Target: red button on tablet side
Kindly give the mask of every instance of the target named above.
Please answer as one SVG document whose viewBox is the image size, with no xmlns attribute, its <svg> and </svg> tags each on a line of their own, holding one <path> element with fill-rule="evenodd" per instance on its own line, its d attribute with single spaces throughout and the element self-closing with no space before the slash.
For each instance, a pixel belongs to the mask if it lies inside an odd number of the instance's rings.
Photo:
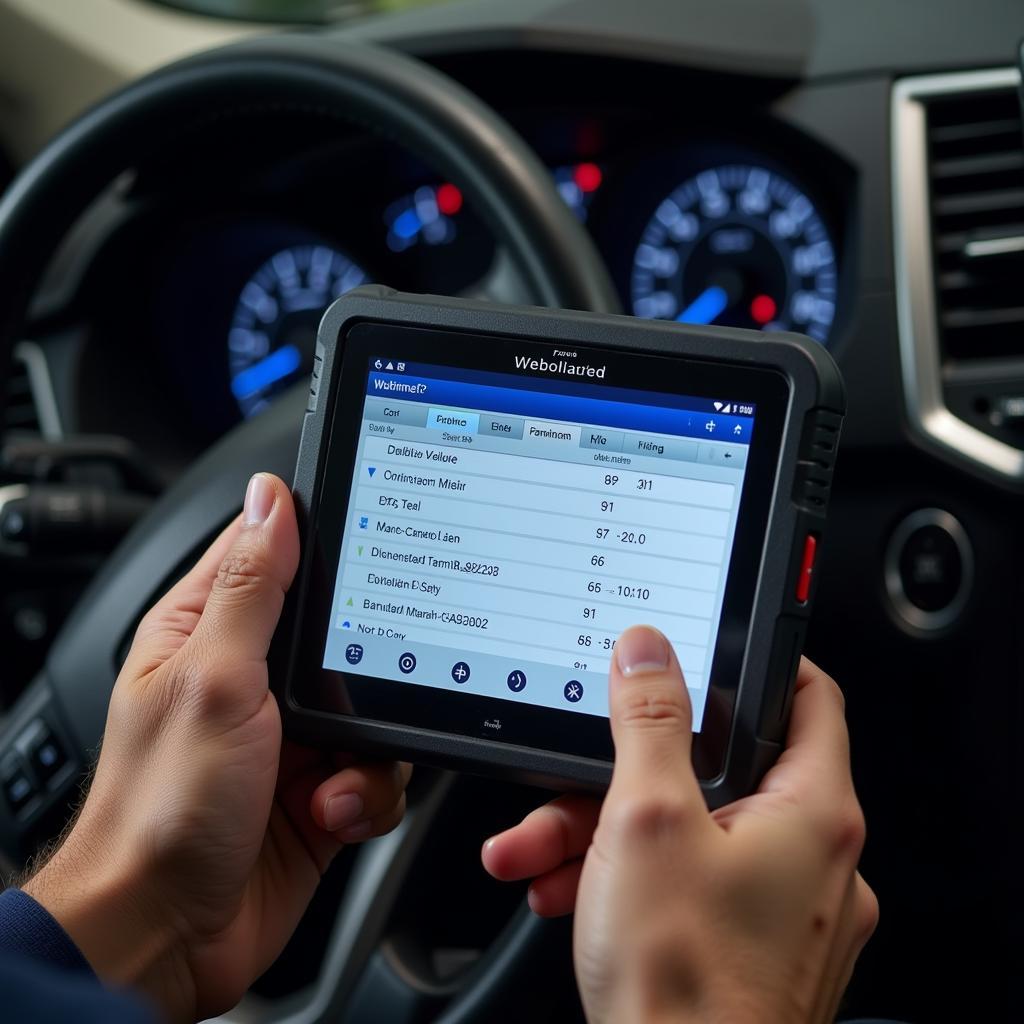
<svg viewBox="0 0 1024 1024">
<path fill-rule="evenodd" d="M 817 538 L 813 535 L 808 535 L 805 540 L 803 555 L 796 588 L 796 599 L 798 603 L 803 604 L 808 600 L 812 574 L 814 569 L 817 545 Z"/>
</svg>

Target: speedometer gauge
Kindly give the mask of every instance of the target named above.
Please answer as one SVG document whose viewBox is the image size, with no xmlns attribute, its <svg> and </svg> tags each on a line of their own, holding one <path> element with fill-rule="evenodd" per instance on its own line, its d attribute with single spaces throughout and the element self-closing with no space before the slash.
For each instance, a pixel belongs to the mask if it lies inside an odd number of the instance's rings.
<svg viewBox="0 0 1024 1024">
<path fill-rule="evenodd" d="M 367 281 L 367 273 L 344 254 L 325 245 L 296 245 L 279 251 L 259 267 L 243 288 L 237 303 L 228 337 L 228 358 L 232 392 L 244 416 L 251 416 L 265 408 L 273 397 L 311 368 L 319 320 L 334 298 Z"/>
<path fill-rule="evenodd" d="M 833 241 L 814 205 L 797 187 L 777 173 L 761 166 L 729 165 L 707 169 L 681 184 L 658 206 L 644 230 L 634 258 L 631 281 L 633 313 L 638 316 L 699 324 L 718 324 L 766 330 L 798 330 L 826 344 L 835 314 L 837 271 Z"/>
</svg>

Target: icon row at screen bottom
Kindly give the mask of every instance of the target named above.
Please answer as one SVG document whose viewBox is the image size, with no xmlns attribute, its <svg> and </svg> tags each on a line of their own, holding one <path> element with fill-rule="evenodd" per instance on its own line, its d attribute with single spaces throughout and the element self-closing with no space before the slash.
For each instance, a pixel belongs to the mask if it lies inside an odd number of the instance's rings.
<svg viewBox="0 0 1024 1024">
<path fill-rule="evenodd" d="M 577 704 L 582 698 L 585 692 L 582 683 L 577 680 L 568 680 L 563 689 L 563 694 L 566 701 Z M 464 661 L 458 661 L 451 667 L 451 677 L 456 684 L 463 685 L 469 682 L 472 672 L 470 665 Z M 524 690 L 527 684 L 527 676 L 522 670 L 516 669 L 509 673 L 506 679 L 507 686 L 514 694 Z M 399 671 L 407 675 L 412 673 L 417 667 L 417 660 L 413 652 L 403 652 L 398 659 Z M 363 646 L 353 642 L 346 647 L 345 656 L 349 664 L 356 665 L 360 663 L 364 654 Z"/>
</svg>

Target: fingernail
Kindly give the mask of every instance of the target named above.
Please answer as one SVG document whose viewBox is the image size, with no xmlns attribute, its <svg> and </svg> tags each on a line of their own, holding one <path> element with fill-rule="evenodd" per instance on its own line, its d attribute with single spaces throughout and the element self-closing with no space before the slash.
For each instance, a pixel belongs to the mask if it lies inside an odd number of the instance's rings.
<svg viewBox="0 0 1024 1024">
<path fill-rule="evenodd" d="M 542 902 L 531 885 L 528 889 L 527 896 L 528 905 L 532 913 L 540 917 L 540 908 Z"/>
<path fill-rule="evenodd" d="M 275 489 L 268 476 L 263 473 L 257 473 L 250 480 L 245 494 L 243 523 L 248 526 L 261 524 L 267 519 L 273 506 L 275 498 Z"/>
<path fill-rule="evenodd" d="M 363 812 L 364 801 L 360 795 L 353 793 L 349 793 L 330 797 L 326 802 L 324 808 L 324 822 L 327 831 L 335 832 L 357 821 Z"/>
<path fill-rule="evenodd" d="M 662 671 L 667 668 L 669 661 L 669 644 L 661 633 L 652 627 L 643 626 L 629 629 L 620 637 L 615 647 L 616 658 L 620 672 L 626 677 L 652 672 Z"/>
<path fill-rule="evenodd" d="M 336 836 L 339 841 L 344 842 L 358 842 L 369 838 L 372 828 L 370 820 L 364 820 L 348 827 L 338 832 Z"/>
</svg>

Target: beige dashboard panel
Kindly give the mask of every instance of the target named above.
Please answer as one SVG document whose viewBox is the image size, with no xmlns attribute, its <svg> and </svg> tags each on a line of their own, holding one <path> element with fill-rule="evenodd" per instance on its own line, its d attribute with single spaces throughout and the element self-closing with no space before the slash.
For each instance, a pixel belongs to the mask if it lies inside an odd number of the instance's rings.
<svg viewBox="0 0 1024 1024">
<path fill-rule="evenodd" d="M 0 141 L 19 165 L 33 155 L 55 132 L 102 95 L 155 68 L 180 57 L 259 32 L 260 26 L 188 15 L 139 0 L 0 0 Z"/>
</svg>

